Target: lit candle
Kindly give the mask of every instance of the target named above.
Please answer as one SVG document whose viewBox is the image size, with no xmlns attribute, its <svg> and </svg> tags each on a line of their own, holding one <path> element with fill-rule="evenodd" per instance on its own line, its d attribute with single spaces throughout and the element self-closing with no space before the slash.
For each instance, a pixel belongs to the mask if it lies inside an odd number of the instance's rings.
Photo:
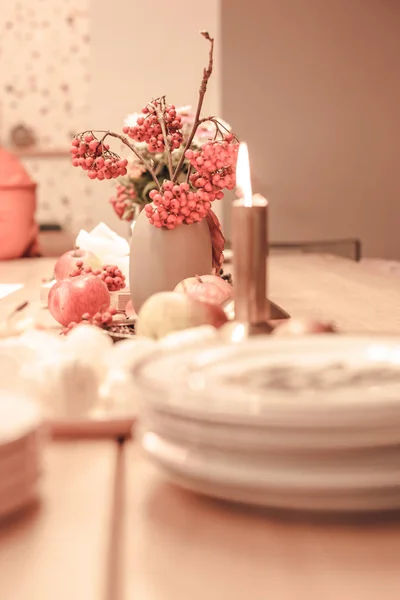
<svg viewBox="0 0 400 600">
<path fill-rule="evenodd" d="M 266 323 L 269 317 L 269 303 L 267 299 L 267 276 L 268 232 L 267 222 L 268 212 L 268 201 L 260 195 L 252 193 L 248 149 L 246 143 L 241 143 L 239 149 L 236 174 L 238 200 L 234 201 L 232 215 L 232 243 L 235 281 L 234 286 L 235 321 L 247 324 L 250 328 L 268 330 Z"/>
</svg>

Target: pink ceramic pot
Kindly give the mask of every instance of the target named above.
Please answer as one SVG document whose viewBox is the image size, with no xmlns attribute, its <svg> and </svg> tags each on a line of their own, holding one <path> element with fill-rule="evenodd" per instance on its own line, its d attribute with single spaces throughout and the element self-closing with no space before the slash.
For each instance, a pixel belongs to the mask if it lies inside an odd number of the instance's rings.
<svg viewBox="0 0 400 600">
<path fill-rule="evenodd" d="M 30 254 L 30 250 L 35 246 L 38 232 L 38 228 L 34 219 L 36 206 L 36 184 L 32 181 L 17 157 L 0 147 L 0 260 L 16 258 Z"/>
</svg>

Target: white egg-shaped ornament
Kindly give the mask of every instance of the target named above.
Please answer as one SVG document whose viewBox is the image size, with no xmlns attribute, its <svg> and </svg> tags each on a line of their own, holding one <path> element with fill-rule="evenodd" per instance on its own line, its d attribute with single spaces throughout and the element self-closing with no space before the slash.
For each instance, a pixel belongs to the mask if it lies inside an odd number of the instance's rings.
<svg viewBox="0 0 400 600">
<path fill-rule="evenodd" d="M 86 416 L 90 410 L 95 408 L 99 403 L 99 389 L 102 381 L 97 368 L 83 357 L 78 357 L 65 353 L 60 356 L 46 359 L 39 362 L 25 377 L 29 380 L 31 392 L 42 407 L 47 417 L 51 419 L 78 419 Z"/>
<path fill-rule="evenodd" d="M 158 350 L 159 344 L 154 340 L 147 338 L 141 338 L 137 336 L 133 339 L 121 341 L 115 344 L 108 356 L 106 376 L 100 388 L 101 408 L 113 416 L 133 418 L 136 414 L 137 402 L 137 396 L 135 390 L 135 382 L 133 372 L 134 366 L 146 357 L 151 356 Z"/>
<path fill-rule="evenodd" d="M 56 355 L 63 351 L 65 341 L 65 337 L 63 336 L 50 333 L 36 329 L 30 329 L 23 333 L 20 338 L 26 347 L 35 352 L 37 356 L 40 355 L 40 356 L 48 354 L 51 355 Z"/>
<path fill-rule="evenodd" d="M 133 383 L 132 375 L 129 369 L 115 368 L 110 368 L 107 372 L 106 376 L 100 387 L 99 392 L 100 400 L 99 407 L 107 412 L 110 417 L 125 417 L 129 416 L 134 417 L 136 413 L 137 406 L 136 395 Z"/>
<path fill-rule="evenodd" d="M 180 281 L 201 273 L 212 273 L 212 243 L 209 225 L 207 219 L 188 225 L 182 224 L 170 230 L 165 227 L 157 227 L 150 222 L 145 210 L 140 213 L 132 231 L 130 257 L 130 290 L 133 306 L 136 312 L 140 310 L 144 302 L 151 296 L 159 292 L 172 291 Z"/>
<path fill-rule="evenodd" d="M 14 338 L 5 339 L 0 342 L 0 389 L 13 391 L 18 391 L 25 390 L 24 381 L 22 375 L 22 370 L 25 364 L 33 364 L 36 359 L 36 355 L 34 350 L 26 346 L 19 336 Z"/>
<path fill-rule="evenodd" d="M 136 336 L 134 339 L 127 340 L 123 340 L 115 344 L 108 355 L 107 362 L 109 369 L 124 369 L 129 370 L 139 361 L 157 351 L 158 343 L 154 340 L 149 338 Z"/>
<path fill-rule="evenodd" d="M 84 357 L 85 361 L 93 365 L 101 371 L 105 368 L 108 360 L 108 356 L 113 347 L 113 343 L 110 337 L 103 330 L 96 326 L 85 324 L 80 324 L 72 329 L 66 336 L 66 340 L 65 345 L 66 351 L 77 357 Z"/>
</svg>

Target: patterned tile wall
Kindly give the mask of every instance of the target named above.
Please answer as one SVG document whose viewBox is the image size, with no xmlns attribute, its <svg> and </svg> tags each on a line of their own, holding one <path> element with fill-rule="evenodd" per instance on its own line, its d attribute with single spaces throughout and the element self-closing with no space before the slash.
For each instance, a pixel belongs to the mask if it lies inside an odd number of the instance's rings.
<svg viewBox="0 0 400 600">
<path fill-rule="evenodd" d="M 9 145 L 9 135 L 13 127 L 22 124 L 33 129 L 39 148 L 46 150 L 54 148 L 68 151 L 71 135 L 76 131 L 82 129 L 87 121 L 90 78 L 89 67 L 90 39 L 88 11 L 88 0 L 7 0 L 1 3 L 0 18 L 0 144 Z M 43 222 L 57 222 L 75 231 L 82 227 L 91 227 L 95 221 L 92 209 L 94 188 L 83 173 L 71 168 L 68 156 L 54 158 L 23 158 L 24 165 L 38 184 L 38 221 Z"/>
</svg>

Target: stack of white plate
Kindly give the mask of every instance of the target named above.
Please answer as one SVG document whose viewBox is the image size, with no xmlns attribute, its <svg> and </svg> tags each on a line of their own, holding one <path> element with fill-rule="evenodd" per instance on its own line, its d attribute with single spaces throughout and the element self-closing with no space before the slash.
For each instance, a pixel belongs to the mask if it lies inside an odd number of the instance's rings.
<svg viewBox="0 0 400 600">
<path fill-rule="evenodd" d="M 22 397 L 17 396 L 1 391 L 0 396 L 0 521 L 25 507 L 37 499 L 39 489 L 38 484 L 41 471 L 41 421 L 38 410 L 34 404 Z"/>
<path fill-rule="evenodd" d="M 254 338 L 237 345 L 216 344 L 157 355 L 147 359 L 135 368 L 135 379 L 141 400 L 140 416 L 142 445 L 147 455 L 180 485 L 201 493 L 233 501 L 282 508 L 330 511 L 381 510 L 400 508 L 400 339 L 321 335 L 294 339 Z"/>
</svg>

